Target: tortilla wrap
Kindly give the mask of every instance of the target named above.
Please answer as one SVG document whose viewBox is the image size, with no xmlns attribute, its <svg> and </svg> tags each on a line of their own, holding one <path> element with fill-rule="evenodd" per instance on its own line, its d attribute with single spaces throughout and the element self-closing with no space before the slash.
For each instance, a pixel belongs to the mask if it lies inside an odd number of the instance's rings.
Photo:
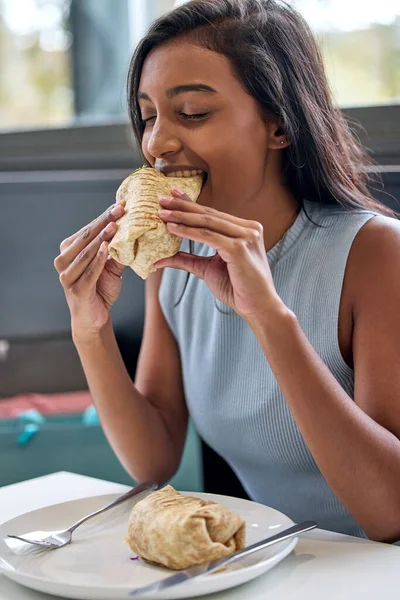
<svg viewBox="0 0 400 600">
<path fill-rule="evenodd" d="M 126 212 L 117 222 L 118 230 L 109 245 L 109 254 L 120 263 L 130 267 L 145 280 L 150 273 L 155 272 L 154 263 L 159 260 L 175 255 L 180 249 L 182 238 L 170 233 L 158 213 L 160 208 L 159 199 L 160 194 L 171 195 L 172 188 L 176 186 L 189 196 L 192 201 L 196 201 L 201 192 L 203 177 L 199 175 L 188 177 L 166 177 L 163 173 L 151 168 L 142 168 L 133 173 L 123 181 L 116 194 L 116 200 L 125 206 Z"/>
<path fill-rule="evenodd" d="M 182 495 L 171 486 L 166 486 L 162 490 L 152 493 L 133 507 L 129 520 L 127 541 L 131 549 L 142 558 L 153 564 L 176 570 L 184 569 L 229 555 L 245 547 L 245 520 L 222 504 Z"/>
</svg>

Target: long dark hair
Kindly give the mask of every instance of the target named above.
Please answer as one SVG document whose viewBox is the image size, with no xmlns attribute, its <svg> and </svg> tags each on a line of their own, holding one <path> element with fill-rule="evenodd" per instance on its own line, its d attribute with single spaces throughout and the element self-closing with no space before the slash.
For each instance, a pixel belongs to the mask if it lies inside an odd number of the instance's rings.
<svg viewBox="0 0 400 600">
<path fill-rule="evenodd" d="M 131 61 L 128 79 L 128 107 L 135 135 L 140 149 L 144 129 L 137 100 L 137 94 L 144 61 L 152 50 L 173 39 L 184 36 L 193 43 L 226 56 L 230 61 L 240 82 L 257 101 L 266 118 L 274 116 L 279 118 L 290 143 L 284 151 L 284 172 L 287 185 L 302 207 L 303 199 L 326 204 L 339 204 L 350 209 L 367 209 L 391 216 L 396 215 L 393 211 L 373 198 L 368 187 L 371 181 L 367 166 L 371 161 L 353 135 L 341 111 L 334 107 L 319 50 L 311 30 L 302 16 L 283 1 L 273 0 L 192 0 L 155 21 L 138 45 Z"/>
</svg>

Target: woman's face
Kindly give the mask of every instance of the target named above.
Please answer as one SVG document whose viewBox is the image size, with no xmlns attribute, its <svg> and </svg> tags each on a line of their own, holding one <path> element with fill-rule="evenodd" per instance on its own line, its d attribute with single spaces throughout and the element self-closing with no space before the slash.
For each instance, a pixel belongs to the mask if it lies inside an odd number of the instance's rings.
<svg viewBox="0 0 400 600">
<path fill-rule="evenodd" d="M 199 200 L 201 204 L 227 210 L 234 204 L 246 203 L 265 193 L 267 179 L 274 175 L 276 169 L 267 168 L 272 156 L 275 163 L 280 152 L 269 152 L 279 145 L 275 138 L 276 123 L 264 122 L 259 113 L 257 102 L 249 95 L 235 76 L 229 62 L 224 56 L 182 40 L 176 40 L 156 49 L 145 60 L 140 82 L 138 98 L 145 127 L 142 146 L 145 157 L 153 167 L 166 172 L 199 169 L 207 173 L 207 179 Z"/>
</svg>

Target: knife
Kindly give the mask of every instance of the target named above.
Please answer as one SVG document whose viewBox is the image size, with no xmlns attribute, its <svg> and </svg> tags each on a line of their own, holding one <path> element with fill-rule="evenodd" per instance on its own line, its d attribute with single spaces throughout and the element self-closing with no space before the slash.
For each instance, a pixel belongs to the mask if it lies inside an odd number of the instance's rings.
<svg viewBox="0 0 400 600">
<path fill-rule="evenodd" d="M 310 521 L 305 521 L 286 529 L 276 534 L 228 556 L 217 559 L 207 563 L 189 568 L 154 583 L 136 588 L 130 591 L 129 595 L 133 597 L 136 596 L 154 593 L 202 576 L 214 572 L 222 567 L 237 561 L 242 558 L 264 549 L 274 544 L 288 539 L 313 529 L 317 527 L 317 523 Z"/>
</svg>

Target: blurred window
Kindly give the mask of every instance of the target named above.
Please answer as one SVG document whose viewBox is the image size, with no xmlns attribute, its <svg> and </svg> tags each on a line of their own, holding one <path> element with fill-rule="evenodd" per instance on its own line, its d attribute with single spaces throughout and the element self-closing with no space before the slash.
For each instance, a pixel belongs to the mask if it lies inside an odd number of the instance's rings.
<svg viewBox="0 0 400 600">
<path fill-rule="evenodd" d="M 5 129 L 30 129 L 34 127 L 46 127 L 69 123 L 73 113 L 73 87 L 70 54 L 72 39 L 69 23 L 70 1 L 66 0 L 43 1 L 37 0 L 0 0 L 0 128 Z"/>
<path fill-rule="evenodd" d="M 123 119 L 126 113 L 125 104 L 125 85 L 131 50 L 128 0 L 0 0 L 0 130 L 24 130 L 40 128 L 50 128 L 80 124 L 107 123 Z"/>
<path fill-rule="evenodd" d="M 363 0 L 288 0 L 289 3 L 301 12 L 316 34 L 321 46 L 328 77 L 336 102 L 343 107 L 354 107 L 395 104 L 400 104 L 400 0 L 380 0 L 376 2 Z M 148 22 L 180 4 L 184 4 L 184 0 L 131 0 L 131 4 L 136 7 L 137 15 L 145 16 L 146 23 L 142 22 L 142 31 Z"/>
<path fill-rule="evenodd" d="M 339 105 L 343 107 L 354 107 L 395 104 L 400 104 L 400 0 L 381 0 L 374 2 L 363 0 L 292 0 L 291 4 L 301 12 L 316 33 L 319 38 L 328 76 L 334 96 Z"/>
<path fill-rule="evenodd" d="M 26 130 L 121 122 L 127 120 L 125 92 L 126 77 L 132 50 L 151 22 L 186 0 L 0 0 L 0 130 Z M 303 14 L 319 38 L 329 79 L 337 103 L 344 108 L 400 104 L 400 0 L 380 0 L 376 2 L 361 0 L 287 0 Z"/>
</svg>

